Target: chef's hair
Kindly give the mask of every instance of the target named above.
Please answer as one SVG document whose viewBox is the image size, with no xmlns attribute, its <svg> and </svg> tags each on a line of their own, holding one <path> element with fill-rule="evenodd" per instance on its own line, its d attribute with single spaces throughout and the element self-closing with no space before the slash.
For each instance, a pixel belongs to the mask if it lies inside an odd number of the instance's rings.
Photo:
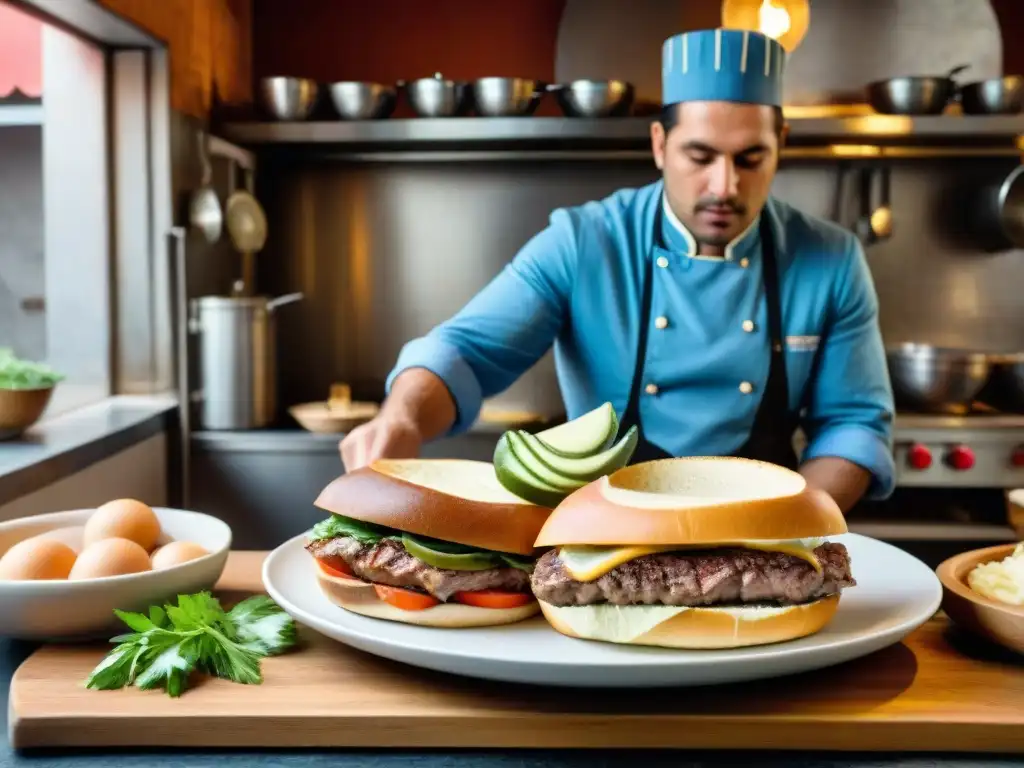
<svg viewBox="0 0 1024 768">
<path fill-rule="evenodd" d="M 666 134 L 679 124 L 679 103 L 674 103 L 662 107 L 658 120 L 661 124 Z M 781 136 L 785 123 L 782 107 L 773 105 L 774 129 L 777 136 Z"/>
</svg>

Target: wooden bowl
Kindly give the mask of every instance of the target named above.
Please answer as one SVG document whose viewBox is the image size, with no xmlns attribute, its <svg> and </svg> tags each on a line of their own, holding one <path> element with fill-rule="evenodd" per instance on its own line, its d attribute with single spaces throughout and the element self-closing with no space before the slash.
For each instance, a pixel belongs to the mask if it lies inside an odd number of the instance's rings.
<svg viewBox="0 0 1024 768">
<path fill-rule="evenodd" d="M 372 419 L 379 412 L 379 407 L 376 403 L 364 402 L 353 402 L 343 408 L 331 407 L 330 402 L 313 402 L 292 406 L 289 410 L 290 415 L 306 430 L 316 433 L 344 433 Z"/>
<path fill-rule="evenodd" d="M 0 388 L 0 440 L 10 439 L 18 436 L 37 421 L 42 416 L 50 401 L 54 387 L 46 387 L 34 389 L 6 389 Z"/>
<path fill-rule="evenodd" d="M 1001 560 L 1013 553 L 1017 544 L 1007 544 L 965 552 L 948 559 L 939 565 L 936 572 L 943 587 L 942 609 L 954 623 L 968 631 L 1024 655 L 1024 606 L 1014 606 L 990 599 L 972 590 L 967 583 L 968 574 L 979 564 Z"/>
<path fill-rule="evenodd" d="M 1024 540 L 1024 489 L 1013 489 L 1006 492 L 1007 512 L 1008 521 L 1010 525 L 1014 530 L 1018 538 Z"/>
</svg>

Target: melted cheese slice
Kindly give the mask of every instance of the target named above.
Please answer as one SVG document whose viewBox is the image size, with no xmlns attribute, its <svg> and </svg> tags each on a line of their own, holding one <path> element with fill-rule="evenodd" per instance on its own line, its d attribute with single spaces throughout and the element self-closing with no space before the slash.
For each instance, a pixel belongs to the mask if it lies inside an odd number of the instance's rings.
<svg viewBox="0 0 1024 768">
<path fill-rule="evenodd" d="M 569 574 L 574 580 L 582 582 L 594 581 L 621 564 L 646 555 L 662 552 L 708 549 L 709 545 L 670 545 L 658 546 L 636 545 L 620 547 L 580 546 L 562 546 L 559 551 L 559 557 Z M 823 569 L 813 550 L 824 542 L 823 538 L 792 540 L 759 540 L 720 542 L 713 546 L 722 547 L 744 548 L 790 555 L 806 561 L 820 573 Z"/>
</svg>

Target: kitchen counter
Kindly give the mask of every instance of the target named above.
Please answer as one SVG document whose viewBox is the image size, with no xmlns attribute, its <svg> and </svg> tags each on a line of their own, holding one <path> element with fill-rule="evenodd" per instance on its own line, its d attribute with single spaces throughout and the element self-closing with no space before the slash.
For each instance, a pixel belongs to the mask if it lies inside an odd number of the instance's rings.
<svg viewBox="0 0 1024 768">
<path fill-rule="evenodd" d="M 641 764 L 646 768 L 706 768 L 732 766 L 759 766 L 777 768 L 930 768 L 937 766 L 956 768 L 1008 768 L 1020 765 L 1020 758 L 960 755 L 955 756 L 919 755 L 788 753 L 783 752 L 755 755 L 750 753 L 608 752 L 563 752 L 526 750 L 513 752 L 369 751 L 365 750 L 344 751 L 213 751 L 153 750 L 109 753 L 96 751 L 34 751 L 19 755 L 10 749 L 6 735 L 7 699 L 12 672 L 36 647 L 31 644 L 0 640 L 0 716 L 4 725 L 0 743 L 0 765 L 4 768 L 153 768 L 158 765 L 179 768 L 320 768 L 488 768 L 624 768 Z"/>
<path fill-rule="evenodd" d="M 27 430 L 20 438 L 0 442 L 0 506 L 65 478 L 167 429 L 176 417 L 177 402 L 170 396 L 115 396 L 52 418 L 46 418 Z"/>
<path fill-rule="evenodd" d="M 36 766 L 43 768 L 66 766 L 138 768 L 165 765 L 187 768 L 194 766 L 332 766 L 368 768 L 411 766 L 418 768 L 454 768 L 458 766 L 531 768 L 535 766 L 555 766 L 596 768 L 643 765 L 658 768 L 662 766 L 793 766 L 797 768 L 909 766 L 1007 766 L 1020 764 L 1020 757 L 1001 757 L 993 754 L 944 756 L 939 754 L 901 755 L 880 753 L 762 752 L 716 752 L 620 751 L 612 752 L 535 750 L 489 751 L 351 749 L 343 750 L 155 750 L 32 750 L 20 755 L 12 751 L 7 740 L 8 694 L 14 670 L 36 649 L 34 644 L 0 640 L 0 686 L 4 736 L 0 742 L 0 766 Z M 984 650 L 983 656 L 999 655 L 991 660 L 1007 664 L 1012 660 L 995 650 Z M 933 625 L 918 631 L 930 637 L 936 633 Z M 229 583 L 228 570 L 234 576 L 241 568 L 227 568 L 224 581 Z M 258 584 L 258 575 L 254 583 L 247 575 L 244 584 Z M 325 642 L 339 653 L 345 649 Z M 43 698 L 55 702 L 52 691 Z M 241 558 L 258 554 L 238 553 Z M 737 742 L 742 742 L 742 733 L 737 733 Z M 933 668 L 928 679 L 935 679 Z M 224 588 L 239 589 L 224 583 Z"/>
</svg>

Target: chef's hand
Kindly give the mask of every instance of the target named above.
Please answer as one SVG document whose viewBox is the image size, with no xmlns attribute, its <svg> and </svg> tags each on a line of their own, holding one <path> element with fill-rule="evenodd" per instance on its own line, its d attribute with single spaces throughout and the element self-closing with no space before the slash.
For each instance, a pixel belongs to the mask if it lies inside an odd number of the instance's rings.
<svg viewBox="0 0 1024 768">
<path fill-rule="evenodd" d="M 381 412 L 376 418 L 355 428 L 343 438 L 339 445 L 342 461 L 346 471 L 351 472 L 380 458 L 418 458 L 423 439 L 418 427 L 412 420 Z"/>
</svg>

